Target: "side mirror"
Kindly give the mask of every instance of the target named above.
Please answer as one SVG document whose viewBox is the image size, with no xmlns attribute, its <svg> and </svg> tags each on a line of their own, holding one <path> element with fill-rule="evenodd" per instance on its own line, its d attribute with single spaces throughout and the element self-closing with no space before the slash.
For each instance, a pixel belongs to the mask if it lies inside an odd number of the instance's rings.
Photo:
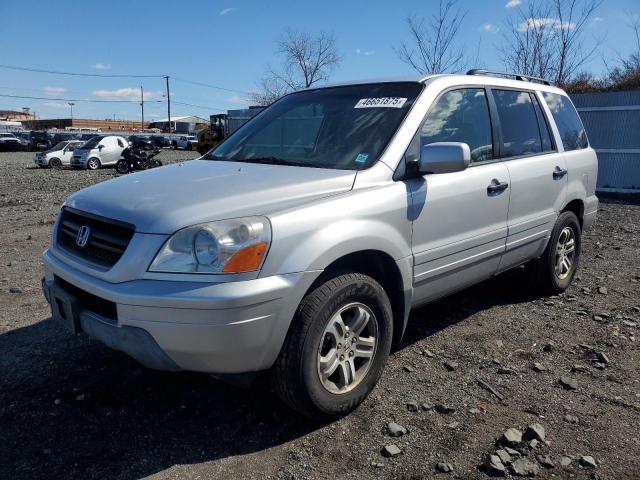
<svg viewBox="0 0 640 480">
<path fill-rule="evenodd" d="M 98 149 L 101 150 L 104 148 L 104 145 L 100 144 L 99 146 L 98 144 Z"/>
<path fill-rule="evenodd" d="M 467 143 L 449 142 L 439 142 L 426 145 L 422 148 L 419 164 L 419 169 L 421 174 L 434 173 L 432 174 L 459 172 L 465 170 L 469 165 L 471 157 L 470 148 Z"/>
</svg>

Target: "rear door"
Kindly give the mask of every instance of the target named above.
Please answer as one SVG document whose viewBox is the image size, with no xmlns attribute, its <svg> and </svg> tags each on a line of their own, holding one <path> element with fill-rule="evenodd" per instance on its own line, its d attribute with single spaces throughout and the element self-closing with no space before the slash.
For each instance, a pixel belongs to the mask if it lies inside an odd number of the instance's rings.
<svg viewBox="0 0 640 480">
<path fill-rule="evenodd" d="M 486 89 L 482 87 L 459 87 L 442 93 L 435 101 L 406 153 L 406 160 L 410 162 L 417 159 L 423 145 L 438 142 L 461 142 L 470 145 L 471 165 L 465 171 L 443 174 L 429 174 L 406 182 L 413 203 L 408 217 L 413 221 L 412 245 L 414 260 L 414 305 L 424 303 L 489 277 L 496 272 L 504 248 L 507 231 L 507 215 L 509 200 L 509 176 L 507 168 L 494 154 L 494 136 Z"/>
<path fill-rule="evenodd" d="M 505 253 L 500 264 L 500 271 L 510 268 L 542 254 L 566 195 L 567 173 L 565 158 L 557 149 L 547 119 L 541 106 L 542 98 L 534 91 L 521 90 L 495 87 L 490 89 L 492 106 L 495 110 L 499 129 L 498 151 L 508 169 L 511 183 L 508 221 L 508 233 Z"/>
</svg>

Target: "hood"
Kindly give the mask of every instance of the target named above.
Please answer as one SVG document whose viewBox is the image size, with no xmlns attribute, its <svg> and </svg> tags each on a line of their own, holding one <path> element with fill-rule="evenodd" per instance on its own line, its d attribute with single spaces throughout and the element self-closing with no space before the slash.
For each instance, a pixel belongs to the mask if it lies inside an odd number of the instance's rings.
<svg viewBox="0 0 640 480">
<path fill-rule="evenodd" d="M 356 171 L 202 160 L 194 160 L 185 163 L 181 163 L 130 174 L 86 188 L 72 195 L 65 204 L 70 207 L 98 215 L 134 224 L 137 232 L 164 234 L 170 234 L 183 227 L 209 221 L 253 215 L 264 215 L 319 198 L 351 190 Z"/>
</svg>

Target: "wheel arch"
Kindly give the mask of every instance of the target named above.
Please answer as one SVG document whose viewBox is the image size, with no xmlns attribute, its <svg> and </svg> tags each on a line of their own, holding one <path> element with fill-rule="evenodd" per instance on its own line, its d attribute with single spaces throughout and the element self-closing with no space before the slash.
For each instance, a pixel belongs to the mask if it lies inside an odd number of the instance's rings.
<svg viewBox="0 0 640 480">
<path fill-rule="evenodd" d="M 580 199 L 576 198 L 568 202 L 562 209 L 560 213 L 567 212 L 565 211 L 570 211 L 574 213 L 578 219 L 581 228 L 583 227 L 584 211 L 584 201 Z"/>
</svg>

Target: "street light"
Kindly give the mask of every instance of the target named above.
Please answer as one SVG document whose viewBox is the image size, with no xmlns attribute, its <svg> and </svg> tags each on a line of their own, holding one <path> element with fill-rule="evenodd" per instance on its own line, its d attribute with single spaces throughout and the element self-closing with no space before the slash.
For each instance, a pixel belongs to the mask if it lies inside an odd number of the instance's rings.
<svg viewBox="0 0 640 480">
<path fill-rule="evenodd" d="M 68 104 L 70 107 L 70 113 L 71 119 L 73 122 L 73 106 L 76 104 L 72 102 L 68 102 Z"/>
</svg>

